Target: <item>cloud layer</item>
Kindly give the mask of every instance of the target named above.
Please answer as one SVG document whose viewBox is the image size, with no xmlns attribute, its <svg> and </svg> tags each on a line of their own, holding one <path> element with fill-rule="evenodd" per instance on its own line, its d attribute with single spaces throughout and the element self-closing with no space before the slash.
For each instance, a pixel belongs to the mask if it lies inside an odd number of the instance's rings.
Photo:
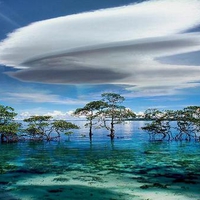
<svg viewBox="0 0 200 200">
<path fill-rule="evenodd" d="M 35 103 L 47 103 L 65 105 L 77 105 L 87 103 L 87 102 L 83 100 L 79 100 L 68 98 L 62 98 L 58 95 L 53 94 L 43 91 L 35 90 L 31 90 L 27 92 L 14 91 L 16 92 L 7 92 L 3 94 L 7 97 L 5 97 L 0 99 L 1 100 L 14 101 L 12 102 L 19 103 L 26 103 L 30 102 Z"/>
<path fill-rule="evenodd" d="M 0 43 L 0 63 L 7 66 L 11 66 L 20 70 L 8 73 L 11 76 L 23 81 L 59 84 L 103 84 L 108 83 L 129 85 L 134 87 L 127 87 L 137 91 L 135 95 L 153 95 L 174 94 L 176 90 L 191 87 L 195 87 L 200 80 L 200 66 L 187 63 L 179 63 L 166 61 L 164 58 L 170 59 L 171 56 L 200 50 L 200 36 L 196 33 L 185 33 L 190 29 L 200 24 L 200 0 L 153 0 L 138 4 L 86 13 L 51 19 L 34 23 L 19 29 L 9 35 L 8 38 Z"/>
</svg>

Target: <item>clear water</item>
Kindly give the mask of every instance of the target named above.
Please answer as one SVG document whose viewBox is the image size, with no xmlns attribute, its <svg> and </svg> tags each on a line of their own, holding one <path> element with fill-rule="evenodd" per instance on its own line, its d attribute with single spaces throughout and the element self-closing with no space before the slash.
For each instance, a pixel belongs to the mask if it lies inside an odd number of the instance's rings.
<svg viewBox="0 0 200 200">
<path fill-rule="evenodd" d="M 77 199 L 88 200 L 92 199 L 97 200 L 129 200 L 136 199 L 141 200 L 164 199 L 189 199 L 200 200 L 200 143 L 190 142 L 148 142 L 148 135 L 140 129 L 144 122 L 130 122 L 116 127 L 116 138 L 112 144 L 106 130 L 94 130 L 94 136 L 92 144 L 88 138 L 87 129 L 80 129 L 69 139 L 64 137 L 60 142 L 39 142 L 35 143 L 27 142 L 15 144 L 0 144 L 0 199 L 5 200 L 36 200 L 40 199 L 49 200 L 73 200 Z M 76 122 L 78 125 L 83 126 L 84 122 Z"/>
</svg>

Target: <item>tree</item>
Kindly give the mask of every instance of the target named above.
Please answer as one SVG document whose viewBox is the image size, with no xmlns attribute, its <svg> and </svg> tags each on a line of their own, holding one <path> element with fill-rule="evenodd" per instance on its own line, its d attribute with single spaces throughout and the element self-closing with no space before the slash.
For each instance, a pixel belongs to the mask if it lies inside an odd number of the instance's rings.
<svg viewBox="0 0 200 200">
<path fill-rule="evenodd" d="M 191 106 L 187 107 L 182 110 L 180 110 L 176 111 L 176 115 L 177 125 L 176 129 L 180 132 L 176 135 L 175 139 L 178 140 L 186 139 L 187 140 L 191 140 L 191 138 L 194 138 L 195 140 L 199 140 L 199 135 L 196 134 L 200 131 L 200 107 L 198 106 Z"/>
<path fill-rule="evenodd" d="M 150 123 L 146 123 L 144 127 L 142 127 L 143 130 L 148 132 L 150 137 L 150 140 L 164 140 L 166 137 L 169 141 L 170 139 L 171 141 L 172 137 L 170 129 L 171 128 L 169 124 L 169 121 L 157 120 L 154 121 Z"/>
<path fill-rule="evenodd" d="M 25 130 L 25 132 L 27 132 L 31 139 L 36 140 L 46 140 L 48 141 L 56 139 L 60 139 L 60 137 L 61 133 L 65 133 L 64 134 L 69 136 L 72 132 L 68 130 L 72 129 L 76 129 L 80 128 L 76 125 L 70 122 L 68 122 L 64 120 L 58 120 L 52 121 L 52 116 L 32 116 L 29 118 L 23 120 L 28 123 L 28 127 Z"/>
<path fill-rule="evenodd" d="M 150 108 L 152 109 L 148 109 L 144 112 L 144 116 L 146 120 L 158 120 L 164 117 L 164 113 L 159 110 L 155 108 Z"/>
<path fill-rule="evenodd" d="M 51 136 L 51 132 L 52 134 L 53 129 L 51 125 L 51 123 L 52 117 L 50 116 L 31 116 L 23 121 L 28 123 L 28 127 L 25 130 L 31 138 L 31 139 L 36 140 L 48 140 L 48 141 L 52 139 Z"/>
<path fill-rule="evenodd" d="M 113 140 L 115 136 L 115 124 L 120 124 L 126 120 L 131 118 L 131 119 L 136 117 L 136 114 L 129 109 L 123 106 L 121 106 L 121 104 L 125 99 L 124 97 L 118 94 L 114 93 L 103 93 L 102 96 L 102 101 L 105 102 L 106 107 L 100 112 L 103 122 L 103 127 L 110 131 L 109 137 L 110 135 L 111 140 Z"/>
<path fill-rule="evenodd" d="M 145 113 L 145 118 L 152 121 L 151 123 L 145 124 L 145 125 L 142 129 L 148 132 L 150 136 L 150 138 L 154 140 L 158 138 L 158 136 L 162 136 L 160 139 L 162 140 L 166 138 L 168 138 L 168 140 L 188 140 L 194 139 L 199 141 L 200 139 L 200 134 L 199 136 L 200 128 L 200 107 L 198 106 L 190 106 L 180 110 L 175 111 L 171 110 L 167 110 L 163 112 L 160 111 L 156 109 L 148 109 Z M 170 123 L 172 121 L 176 121 L 176 126 L 171 126 Z M 178 130 L 172 134 L 171 130 L 172 128 L 176 130 Z"/>
<path fill-rule="evenodd" d="M 0 105 L 0 125 L 10 123 L 8 122 L 12 121 L 17 114 L 17 113 L 14 112 L 14 108 L 7 106 Z"/>
<path fill-rule="evenodd" d="M 106 106 L 106 103 L 102 101 L 93 101 L 88 103 L 82 108 L 77 108 L 74 113 L 75 116 L 85 116 L 88 122 L 88 123 L 85 124 L 86 127 L 89 127 L 89 135 L 90 141 L 92 141 L 92 137 L 93 133 L 92 132 L 93 126 L 97 124 L 98 122 L 98 120 L 94 122 L 94 120 L 98 118 L 99 116 L 100 111 Z"/>
<path fill-rule="evenodd" d="M 70 122 L 68 122 L 64 120 L 57 120 L 53 122 L 52 125 L 53 128 L 58 135 L 59 139 L 62 132 L 63 133 L 66 135 L 68 135 L 68 140 L 70 137 L 70 135 L 74 132 L 68 130 L 74 129 L 78 129 L 80 128 L 76 125 Z"/>
<path fill-rule="evenodd" d="M 14 142 L 18 141 L 18 134 L 17 134 L 21 126 L 21 124 L 14 121 L 14 117 L 17 116 L 17 113 L 14 112 L 14 108 L 7 106 L 0 105 L 0 128 L 1 142 Z"/>
<path fill-rule="evenodd" d="M 163 112 L 157 109 L 147 109 L 144 114 L 145 114 L 145 118 L 146 120 L 150 120 L 153 122 L 149 123 L 146 123 L 144 127 L 142 127 L 142 130 L 147 131 L 149 134 L 150 140 L 163 140 L 167 138 L 169 140 L 173 139 L 173 137 L 171 131 L 170 121 L 174 116 L 174 112 L 170 111 L 172 110 L 167 110 Z"/>
<path fill-rule="evenodd" d="M 0 126 L 1 140 L 2 144 L 4 142 L 17 142 L 19 140 L 19 136 L 18 134 L 20 130 L 21 126 L 21 124 L 16 122 L 11 122 L 7 124 L 5 124 Z"/>
</svg>

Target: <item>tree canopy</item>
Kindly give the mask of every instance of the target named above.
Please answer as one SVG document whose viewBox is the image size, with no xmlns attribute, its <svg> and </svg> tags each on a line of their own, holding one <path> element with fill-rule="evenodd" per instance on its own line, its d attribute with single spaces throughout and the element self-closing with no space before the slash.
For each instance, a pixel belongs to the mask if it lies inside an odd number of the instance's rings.
<svg viewBox="0 0 200 200">
<path fill-rule="evenodd" d="M 97 124 L 99 121 L 99 114 L 103 108 L 105 108 L 107 104 L 104 102 L 100 100 L 98 101 L 93 101 L 88 103 L 82 108 L 77 108 L 74 113 L 75 116 L 85 116 L 88 123 L 85 124 L 86 127 L 89 127 L 89 135 L 90 141 L 92 141 L 92 137 L 93 133 L 92 132 L 93 126 Z"/>
<path fill-rule="evenodd" d="M 125 99 L 124 97 L 118 94 L 114 93 L 103 93 L 102 96 L 102 101 L 105 102 L 105 107 L 101 112 L 100 114 L 103 122 L 103 127 L 110 131 L 109 137 L 110 135 L 111 140 L 113 140 L 115 136 L 115 124 L 119 124 L 130 118 L 132 119 L 136 117 L 136 114 L 132 111 L 124 106 L 121 105 Z"/>
<path fill-rule="evenodd" d="M 32 116 L 29 118 L 23 120 L 28 123 L 28 127 L 25 130 L 25 131 L 32 140 L 46 140 L 48 141 L 56 139 L 60 139 L 61 132 L 62 134 L 68 135 L 74 133 L 69 131 L 71 129 L 76 129 L 80 128 L 76 125 L 70 122 L 68 122 L 64 120 L 56 120 L 52 121 L 52 116 Z"/>
<path fill-rule="evenodd" d="M 200 106 L 189 106 L 180 110 L 161 110 L 154 108 L 147 109 L 144 113 L 144 117 L 143 120 L 149 121 L 141 128 L 150 135 L 150 140 L 191 140 L 200 141 Z M 52 116 L 31 116 L 28 118 L 24 119 L 25 125 L 26 128 L 23 129 L 21 124 L 14 120 L 17 114 L 12 107 L 0 105 L 0 139 L 1 143 L 6 142 L 16 142 L 22 140 L 44 140 L 48 141 L 60 139 L 62 134 L 69 136 L 73 133 L 72 130 L 80 128 L 76 124 L 62 120 L 54 120 Z M 136 118 L 136 114 L 130 109 L 122 105 L 125 99 L 123 96 L 115 93 L 103 93 L 100 100 L 88 102 L 85 106 L 76 109 L 73 114 L 75 116 L 85 116 L 87 123 L 84 125 L 89 128 L 89 137 L 92 142 L 93 128 L 106 128 L 109 132 L 108 136 L 111 138 L 111 142 L 115 137 L 115 132 L 116 124 L 120 124 L 125 123 L 126 120 L 132 120 Z"/>
<path fill-rule="evenodd" d="M 147 120 L 152 120 L 152 122 L 150 123 L 146 123 L 144 127 L 142 127 L 142 129 L 148 132 L 151 140 L 156 140 L 158 139 L 163 140 L 167 138 L 169 140 L 189 140 L 193 139 L 199 141 L 200 139 L 200 107 L 198 106 L 191 106 L 178 110 L 174 111 L 170 110 L 160 111 L 156 109 L 147 110 L 145 116 Z"/>
<path fill-rule="evenodd" d="M 14 117 L 17 116 L 17 113 L 14 112 L 14 108 L 7 106 L 0 105 L 0 128 L 1 142 L 16 142 L 18 140 L 18 136 L 17 133 L 19 132 L 21 125 L 21 124 L 14 121 Z"/>
</svg>

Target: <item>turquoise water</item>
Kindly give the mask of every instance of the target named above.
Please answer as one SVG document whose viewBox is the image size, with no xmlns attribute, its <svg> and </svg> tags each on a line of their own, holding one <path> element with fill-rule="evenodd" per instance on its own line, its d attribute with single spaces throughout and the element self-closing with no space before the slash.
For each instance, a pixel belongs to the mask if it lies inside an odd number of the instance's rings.
<svg viewBox="0 0 200 200">
<path fill-rule="evenodd" d="M 0 144 L 0 199 L 5 200 L 31 200 L 41 199 L 50 200 L 65 199 L 72 200 L 77 199 L 88 200 L 92 199 L 97 200 L 124 200 L 141 199 L 146 200 L 159 199 L 193 199 L 200 200 L 200 143 L 190 142 L 149 142 L 148 135 L 139 128 L 143 125 L 143 122 L 129 122 L 123 125 L 119 125 L 116 129 L 116 139 L 112 144 L 106 130 L 94 130 L 94 139 L 91 145 L 89 141 L 87 133 L 87 129 L 80 129 L 69 139 L 64 137 L 60 142 L 52 142 L 48 143 L 40 142 L 39 143 L 27 142 L 15 144 Z M 81 126 L 85 122 L 76 122 Z"/>
</svg>

